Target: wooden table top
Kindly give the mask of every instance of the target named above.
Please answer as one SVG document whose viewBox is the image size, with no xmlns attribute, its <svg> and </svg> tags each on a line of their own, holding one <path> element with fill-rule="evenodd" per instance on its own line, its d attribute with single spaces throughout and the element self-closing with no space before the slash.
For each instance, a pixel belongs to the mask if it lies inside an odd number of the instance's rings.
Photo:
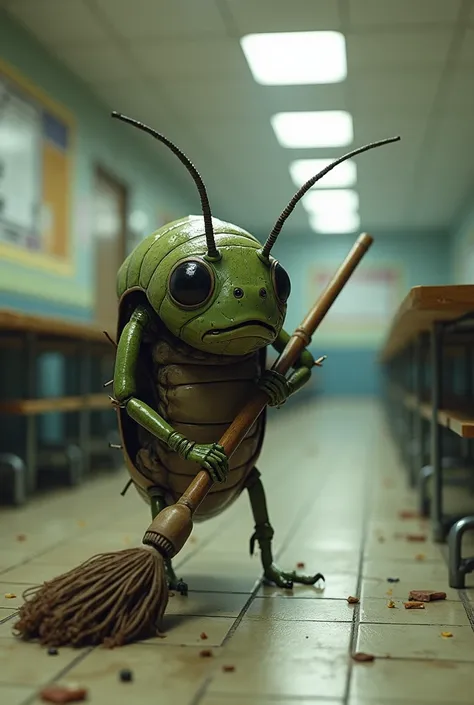
<svg viewBox="0 0 474 705">
<path fill-rule="evenodd" d="M 448 285 L 444 286 L 417 286 L 412 288 L 401 304 L 394 318 L 381 353 L 381 362 L 387 361 L 402 350 L 415 339 L 418 334 L 431 330 L 433 323 L 437 321 L 447 321 L 455 319 L 474 311 L 474 285 Z"/>
<path fill-rule="evenodd" d="M 0 336 L 2 332 L 34 332 L 41 336 L 91 341 L 91 342 L 108 343 L 104 334 L 103 329 L 93 324 L 74 322 L 57 318 L 51 318 L 27 314 L 17 311 L 9 309 L 0 309 Z M 107 330 L 114 340 L 115 337 L 115 330 Z"/>
</svg>

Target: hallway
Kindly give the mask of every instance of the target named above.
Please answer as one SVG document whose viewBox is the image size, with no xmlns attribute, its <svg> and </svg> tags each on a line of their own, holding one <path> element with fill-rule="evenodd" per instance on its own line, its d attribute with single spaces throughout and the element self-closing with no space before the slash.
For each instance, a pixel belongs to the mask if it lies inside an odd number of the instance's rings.
<svg viewBox="0 0 474 705">
<path fill-rule="evenodd" d="M 406 490 L 405 478 L 379 406 L 371 400 L 319 400 L 313 405 L 302 404 L 272 411 L 260 465 L 276 540 L 274 546 L 278 564 L 291 570 L 304 562 L 306 572 L 323 572 L 327 584 L 318 588 L 295 586 L 293 593 L 260 585 L 260 556 L 249 557 L 249 540 L 254 526 L 246 495 L 218 519 L 198 526 L 176 561 L 177 573 L 189 583 L 189 597 L 171 596 L 165 624 L 167 637 L 115 650 L 61 650 L 52 657 L 35 645 L 19 643 L 10 633 L 24 588 L 55 576 L 94 554 L 138 544 L 149 522 L 148 510 L 132 489 L 124 498 L 119 495 L 127 479 L 125 471 L 91 480 L 73 492 L 63 491 L 36 500 L 20 511 L 5 509 L 0 515 L 0 699 L 1 705 L 22 705 L 39 702 L 38 691 L 53 680 L 77 683 L 89 690 L 88 702 L 103 705 L 170 703 L 173 696 L 179 705 L 297 705 L 371 705 L 469 705 L 474 701 L 474 649 L 472 589 L 463 597 L 448 588 L 446 564 L 441 549 L 430 542 L 429 526 L 418 519 L 401 519 L 400 512 L 416 509 L 415 495 Z M 446 591 L 447 600 L 427 603 L 424 609 L 404 609 L 410 590 Z M 355 662 L 349 654 L 361 651 L 376 656 L 372 663 Z M 133 682 L 120 682 L 120 669 L 133 671 Z M 360 604 L 348 604 L 348 596 L 360 597 Z"/>
</svg>

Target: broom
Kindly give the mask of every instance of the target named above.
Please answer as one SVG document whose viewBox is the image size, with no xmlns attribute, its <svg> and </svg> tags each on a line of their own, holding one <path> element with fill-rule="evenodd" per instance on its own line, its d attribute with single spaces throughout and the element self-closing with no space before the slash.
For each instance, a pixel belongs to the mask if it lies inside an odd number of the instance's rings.
<svg viewBox="0 0 474 705">
<path fill-rule="evenodd" d="M 101 645 L 111 648 L 158 635 L 168 600 L 168 590 L 164 567 L 164 559 L 174 557 L 183 547 L 193 530 L 193 516 L 213 485 L 207 470 L 200 470 L 177 503 L 166 508 L 157 515 L 143 537 L 143 547 L 96 555 L 76 568 L 42 585 L 29 587 L 23 594 L 24 600 L 15 629 L 24 640 L 38 640 L 42 645 L 79 647 Z M 310 344 L 312 336 L 373 241 L 369 234 L 362 234 L 313 308 L 295 331 L 272 368 L 281 374 L 286 374 L 306 346 Z M 259 389 L 219 440 L 228 457 L 232 455 L 268 402 L 268 396 Z"/>
</svg>

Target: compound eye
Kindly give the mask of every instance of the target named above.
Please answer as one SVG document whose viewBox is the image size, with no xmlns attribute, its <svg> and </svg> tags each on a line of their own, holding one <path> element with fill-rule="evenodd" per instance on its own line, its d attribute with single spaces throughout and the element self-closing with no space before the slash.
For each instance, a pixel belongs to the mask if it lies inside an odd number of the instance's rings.
<svg viewBox="0 0 474 705">
<path fill-rule="evenodd" d="M 273 282 L 276 294 L 282 304 L 286 304 L 291 292 L 291 284 L 289 276 L 285 269 L 277 262 L 275 262 L 272 271 Z"/>
<path fill-rule="evenodd" d="M 171 298 L 182 308 L 196 308 L 205 304 L 211 296 L 214 290 L 214 275 L 210 267 L 202 261 L 197 259 L 190 259 L 178 263 L 172 271 L 169 279 L 169 283 L 168 287 Z"/>
</svg>

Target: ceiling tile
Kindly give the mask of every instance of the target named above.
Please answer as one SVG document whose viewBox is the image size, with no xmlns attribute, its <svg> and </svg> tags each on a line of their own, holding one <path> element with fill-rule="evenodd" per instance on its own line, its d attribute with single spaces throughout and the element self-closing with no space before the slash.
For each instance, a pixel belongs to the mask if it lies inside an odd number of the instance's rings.
<svg viewBox="0 0 474 705">
<path fill-rule="evenodd" d="M 137 69 L 120 49 L 111 44 L 105 44 L 99 47 L 88 48 L 62 47 L 55 48 L 54 52 L 61 61 L 86 82 L 93 81 L 121 81 L 128 78 L 137 78 Z"/>
<path fill-rule="evenodd" d="M 42 42 L 48 47 L 80 45 L 89 46 L 99 45 L 107 41 L 106 31 L 86 4 L 81 0 L 9 0 L 7 7 L 8 12 L 28 29 Z"/>
<path fill-rule="evenodd" d="M 225 25 L 215 3 L 211 0 L 149 0 L 133 0 L 133 10 L 130 0 L 95 0 L 96 4 L 112 27 L 124 38 L 133 40 L 146 38 L 150 39 L 167 38 L 194 37 L 198 35 L 225 35 Z"/>
<path fill-rule="evenodd" d="M 455 22 L 461 5 L 462 0 L 399 0 L 395 2 L 391 0 L 349 0 L 351 27 L 370 27 L 378 25 L 392 26 L 396 24 L 406 25 L 410 24 L 419 25 L 437 22 L 442 23 Z"/>
<path fill-rule="evenodd" d="M 182 78 L 189 80 L 198 77 L 208 80 L 214 80 L 218 77 L 228 80 L 249 71 L 243 54 L 238 43 L 233 39 L 213 39 L 199 40 L 183 40 L 152 42 L 141 42 L 130 46 L 130 54 L 136 58 L 146 75 L 150 77 L 162 77 L 168 80 Z"/>
<path fill-rule="evenodd" d="M 378 114 L 390 112 L 403 118 L 408 115 L 426 116 L 430 110 L 436 95 L 441 76 L 441 69 L 414 70 L 407 72 L 395 69 L 387 69 L 383 71 L 372 69 L 353 73 L 355 74 L 349 76 L 347 83 L 350 109 L 360 112 L 367 111 Z"/>
<path fill-rule="evenodd" d="M 346 38 L 348 59 L 348 72 L 371 69 L 376 67 L 380 70 L 392 68 L 400 70 L 442 67 L 445 64 L 451 40 L 452 30 L 445 29 L 433 31 L 406 31 L 401 34 L 393 32 L 375 33 L 368 35 L 349 34 Z"/>
<path fill-rule="evenodd" d="M 331 29 L 336 30 L 340 28 L 340 19 L 338 9 L 338 3 L 333 0 L 320 0 L 316 3 L 312 0 L 293 0 L 289 2 L 279 3 L 276 9 L 274 0 L 227 0 L 223 0 L 222 4 L 227 10 L 232 21 L 232 25 L 240 36 L 250 33 L 324 30 Z"/>
<path fill-rule="evenodd" d="M 457 67 L 469 67 L 474 68 L 474 27 L 470 29 L 467 29 L 460 44 L 454 64 Z"/>
<path fill-rule="evenodd" d="M 443 102 L 441 107 L 438 112 L 443 116 L 450 116 L 460 118 L 464 118 L 474 124 L 474 80 L 473 69 L 468 69 L 464 68 L 453 71 L 446 77 L 443 83 Z"/>
</svg>

